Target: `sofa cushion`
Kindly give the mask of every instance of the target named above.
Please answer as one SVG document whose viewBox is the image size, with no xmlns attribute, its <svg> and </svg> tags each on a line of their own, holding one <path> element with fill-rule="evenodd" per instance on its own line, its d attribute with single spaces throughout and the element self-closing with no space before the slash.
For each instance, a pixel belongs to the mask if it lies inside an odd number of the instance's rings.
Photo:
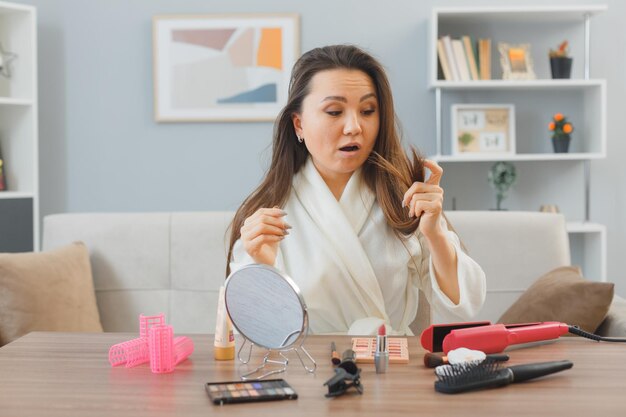
<svg viewBox="0 0 626 417">
<path fill-rule="evenodd" d="M 494 322 L 510 307 L 537 278 L 558 267 L 571 265 L 570 251 L 565 219 L 562 214 L 533 212 L 499 211 L 447 211 L 446 215 L 466 247 L 468 253 L 483 269 L 486 275 L 487 295 L 483 308 L 472 320 L 486 320 Z M 435 314 L 434 322 L 443 322 L 442 318 Z"/>
<path fill-rule="evenodd" d="M 507 324 L 548 321 L 557 321 L 580 326 L 583 330 L 594 332 L 606 316 L 613 297 L 613 283 L 587 281 L 581 275 L 579 267 L 558 267 L 536 280 L 500 318 L 498 322 Z"/>
<path fill-rule="evenodd" d="M 596 329 L 596 334 L 603 336 L 616 337 L 626 337 L 626 299 L 622 298 L 615 294 L 606 317 L 597 330 Z"/>
<path fill-rule="evenodd" d="M 34 253 L 0 254 L 0 310 L 2 314 L 0 320 L 0 345 L 4 345 L 31 331 L 101 332 L 102 328 L 96 303 L 88 251 L 83 242 L 76 242 L 48 252 Z"/>
</svg>

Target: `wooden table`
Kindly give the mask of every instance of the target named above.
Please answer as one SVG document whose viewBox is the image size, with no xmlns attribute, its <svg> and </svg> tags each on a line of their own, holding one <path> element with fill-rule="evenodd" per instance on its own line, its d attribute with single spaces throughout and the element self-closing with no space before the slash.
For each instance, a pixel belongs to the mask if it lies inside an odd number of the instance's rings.
<svg viewBox="0 0 626 417">
<path fill-rule="evenodd" d="M 122 333 L 88 334 L 46 333 L 37 332 L 28 335 L 0 349 L 0 416 L 205 416 L 210 415 L 249 416 L 372 416 L 419 415 L 440 417 L 449 416 L 575 416 L 601 417 L 626 415 L 626 344 L 599 343 L 577 338 L 563 338 L 553 343 L 510 351 L 510 364 L 567 359 L 574 361 L 574 367 L 570 370 L 537 380 L 496 389 L 453 395 L 440 394 L 433 390 L 434 372 L 422 365 L 423 351 L 416 338 L 409 338 L 411 359 L 409 365 L 391 365 L 387 374 L 376 375 L 373 365 L 362 364 L 363 395 L 349 395 L 332 399 L 325 398 L 326 388 L 321 384 L 333 374 L 329 353 L 330 340 L 335 340 L 339 353 L 349 346 L 350 337 L 311 336 L 305 344 L 318 363 L 316 375 L 307 374 L 293 353 L 285 378 L 299 394 L 299 400 L 217 406 L 211 403 L 204 390 L 204 382 L 238 379 L 237 362 L 214 362 L 212 354 L 212 335 L 194 335 L 195 352 L 171 374 L 152 374 L 147 363 L 134 368 L 110 367 L 106 354 L 110 346 L 136 336 Z"/>
</svg>

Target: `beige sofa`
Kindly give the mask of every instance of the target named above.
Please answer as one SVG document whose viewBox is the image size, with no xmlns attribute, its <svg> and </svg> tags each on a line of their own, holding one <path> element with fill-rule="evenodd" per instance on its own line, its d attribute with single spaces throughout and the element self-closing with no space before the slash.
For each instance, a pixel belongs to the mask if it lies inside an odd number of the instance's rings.
<svg viewBox="0 0 626 417">
<path fill-rule="evenodd" d="M 98 306 L 104 331 L 137 331 L 137 315 L 163 312 L 178 333 L 213 333 L 215 324 L 217 292 L 225 277 L 227 229 L 233 216 L 233 212 L 174 212 L 169 213 L 90 213 L 49 215 L 44 219 L 43 250 L 50 249 L 78 240 L 85 242 L 89 249 Z M 469 212 L 455 211 L 446 214 L 460 236 L 471 256 L 478 261 L 486 272 L 488 293 L 485 305 L 477 318 L 495 322 L 529 285 L 543 274 L 557 267 L 570 264 L 569 246 L 564 219 L 561 215 L 529 212 Z M 435 314 L 432 321 L 438 321 Z"/>
</svg>

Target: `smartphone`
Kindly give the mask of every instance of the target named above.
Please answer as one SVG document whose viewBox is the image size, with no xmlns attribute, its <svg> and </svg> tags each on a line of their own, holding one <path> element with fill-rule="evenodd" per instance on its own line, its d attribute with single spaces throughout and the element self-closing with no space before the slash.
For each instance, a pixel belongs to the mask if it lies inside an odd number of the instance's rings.
<svg viewBox="0 0 626 417">
<path fill-rule="evenodd" d="M 219 405 L 234 403 L 254 402 L 280 400 L 293 400 L 299 398 L 294 389 L 283 379 L 269 379 L 271 380 L 253 381 L 244 382 L 240 381 L 220 382 L 210 382 L 205 384 L 205 388 L 209 396 L 214 404 Z"/>
</svg>

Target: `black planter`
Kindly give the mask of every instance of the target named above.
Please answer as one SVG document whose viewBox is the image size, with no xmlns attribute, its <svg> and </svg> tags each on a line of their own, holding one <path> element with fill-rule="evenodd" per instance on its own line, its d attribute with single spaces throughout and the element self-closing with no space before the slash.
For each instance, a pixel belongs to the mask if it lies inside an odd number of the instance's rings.
<svg viewBox="0 0 626 417">
<path fill-rule="evenodd" d="M 550 58 L 550 62 L 552 77 L 554 79 L 569 79 L 571 74 L 571 70 L 572 64 L 573 59 L 566 57 L 556 57 Z"/>
<path fill-rule="evenodd" d="M 554 152 L 557 153 L 567 153 L 568 151 L 570 140 L 571 139 L 569 134 L 565 134 L 567 135 L 563 135 L 553 136 L 552 141 L 553 139 L 553 144 Z"/>
</svg>

